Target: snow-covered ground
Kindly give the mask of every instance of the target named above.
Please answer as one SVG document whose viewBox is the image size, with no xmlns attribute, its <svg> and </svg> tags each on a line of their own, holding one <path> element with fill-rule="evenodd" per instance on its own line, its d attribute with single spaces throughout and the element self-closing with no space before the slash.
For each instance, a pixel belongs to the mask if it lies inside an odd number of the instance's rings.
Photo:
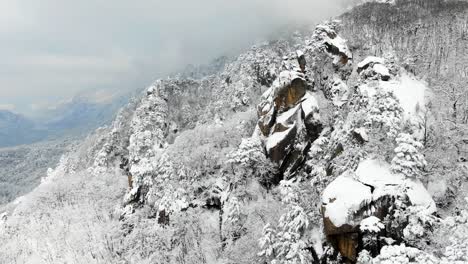
<svg viewBox="0 0 468 264">
<path fill-rule="evenodd" d="M 114 173 L 104 174 L 97 176 L 87 171 L 82 171 L 72 174 L 60 174 L 52 180 L 45 181 L 32 192 L 22 197 L 5 208 L 4 216 L 0 222 L 0 263 L 28 263 L 32 264 L 53 263 L 113 263 L 115 253 L 113 247 L 115 241 L 112 237 L 118 233 L 118 217 L 114 213 L 115 208 L 122 199 L 126 184 L 126 177 Z"/>
</svg>

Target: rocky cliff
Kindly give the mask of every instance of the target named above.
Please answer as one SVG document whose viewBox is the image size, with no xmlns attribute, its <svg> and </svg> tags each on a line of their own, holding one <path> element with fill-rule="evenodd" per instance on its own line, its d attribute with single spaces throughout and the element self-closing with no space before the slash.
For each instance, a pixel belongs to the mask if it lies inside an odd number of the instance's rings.
<svg viewBox="0 0 468 264">
<path fill-rule="evenodd" d="M 87 218 L 79 234 L 97 244 L 77 262 L 153 263 L 466 263 L 468 205 L 464 200 L 467 170 L 462 151 L 466 133 L 464 117 L 466 95 L 460 85 L 466 76 L 464 60 L 467 5 L 461 1 L 403 1 L 381 1 L 364 3 L 334 20 L 291 34 L 289 38 L 257 45 L 238 57 L 211 68 L 156 81 L 121 111 L 111 126 L 100 129 L 65 159 L 57 169 L 50 172 L 35 194 L 45 201 L 49 188 L 59 201 L 50 211 L 56 214 L 60 208 L 81 213 L 83 203 L 93 208 Z M 18 201 L 18 208 L 2 216 L 4 231 L 0 239 L 10 241 L 0 248 L 8 253 L 4 261 L 14 260 L 16 253 L 26 260 L 42 254 L 38 245 L 22 244 L 26 253 L 10 250 L 25 237 L 15 233 L 15 224 L 28 209 L 36 213 L 27 202 Z M 74 186 L 86 189 L 90 196 L 80 203 L 61 192 L 54 182 L 61 182 L 61 177 L 73 179 Z M 60 252 L 48 252 L 46 260 L 75 260 L 77 250 L 71 246 Z M 93 221 L 111 231 L 111 235 L 98 231 Z M 107 203 L 116 199 L 122 201 L 113 210 Z M 25 224 L 33 232 L 41 223 Z M 127 175 L 129 184 L 123 191 L 122 180 Z M 97 193 L 105 193 L 107 189 L 112 190 L 99 200 Z M 443 236 L 456 231 L 447 241 Z M 201 78 L 200 71 L 210 74 Z"/>
</svg>

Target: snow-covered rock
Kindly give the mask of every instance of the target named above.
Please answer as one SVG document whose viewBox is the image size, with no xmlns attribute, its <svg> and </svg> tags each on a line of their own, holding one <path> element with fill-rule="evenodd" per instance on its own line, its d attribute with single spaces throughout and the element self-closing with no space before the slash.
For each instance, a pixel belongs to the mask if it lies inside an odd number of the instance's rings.
<svg viewBox="0 0 468 264">
<path fill-rule="evenodd" d="M 374 216 L 370 216 L 362 220 L 360 224 L 360 230 L 362 231 L 374 233 L 377 233 L 384 229 L 385 227 L 381 221 L 380 220 L 380 219 Z"/>
<path fill-rule="evenodd" d="M 381 64 L 375 64 L 373 67 L 373 71 L 384 81 L 388 81 L 390 78 L 390 73 L 387 67 Z"/>
<path fill-rule="evenodd" d="M 368 159 L 359 163 L 355 172 L 348 171 L 337 178 L 327 186 L 322 195 L 322 210 L 325 232 L 331 241 L 336 241 L 341 254 L 352 260 L 356 258 L 355 251 L 349 245 L 356 247 L 360 242 L 356 233 L 366 231 L 377 232 L 385 228 L 381 222 L 394 211 L 398 206 L 395 201 L 407 201 L 404 207 L 421 217 L 430 215 L 436 211 L 435 202 L 419 180 L 407 179 L 401 174 L 393 174 L 388 163 L 374 159 Z M 398 227 L 403 230 L 404 226 Z"/>
<path fill-rule="evenodd" d="M 322 195 L 323 213 L 324 217 L 330 220 L 335 227 L 340 227 L 346 224 L 350 225 L 354 225 L 353 215 L 364 206 L 372 201 L 372 195 L 371 188 L 355 180 L 350 173 L 340 176 L 327 186 Z"/>
<path fill-rule="evenodd" d="M 313 38 L 315 42 L 313 45 L 316 47 L 323 47 L 333 58 L 333 64 L 338 66 L 339 65 L 345 65 L 352 60 L 353 57 L 345 39 L 338 35 L 336 29 L 341 22 L 337 20 L 334 21 L 318 25 L 315 30 Z"/>
<path fill-rule="evenodd" d="M 339 107 L 346 103 L 348 99 L 349 94 L 348 87 L 344 81 L 340 78 L 336 76 L 333 76 L 333 82 L 330 90 L 332 103 L 336 106 Z"/>
<path fill-rule="evenodd" d="M 389 70 L 385 65 L 385 59 L 378 57 L 372 56 L 368 56 L 370 57 L 367 57 L 362 61 L 357 64 L 357 71 L 361 76 L 362 77 L 368 79 L 380 79 L 384 81 L 388 81 L 390 79 L 391 75 Z"/>
<path fill-rule="evenodd" d="M 386 61 L 382 58 L 373 56 L 368 56 L 362 61 L 357 64 L 357 68 L 358 72 L 359 72 L 365 69 L 371 65 L 380 64 L 384 64 L 385 62 Z"/>
<path fill-rule="evenodd" d="M 292 174 L 297 167 L 304 158 L 305 152 L 310 146 L 310 142 L 316 139 L 321 130 L 321 125 L 317 100 L 311 92 L 307 91 L 308 85 L 302 69 L 306 66 L 299 68 L 291 69 L 289 61 L 286 66 L 286 70 L 282 71 L 269 89 L 265 91 L 257 108 L 258 120 L 258 127 L 269 158 L 280 166 L 281 173 L 286 174 Z M 301 56 L 297 57 L 299 65 L 301 62 Z M 300 52 L 296 55 L 302 55 Z M 295 157 L 290 160 L 289 157 Z"/>
</svg>

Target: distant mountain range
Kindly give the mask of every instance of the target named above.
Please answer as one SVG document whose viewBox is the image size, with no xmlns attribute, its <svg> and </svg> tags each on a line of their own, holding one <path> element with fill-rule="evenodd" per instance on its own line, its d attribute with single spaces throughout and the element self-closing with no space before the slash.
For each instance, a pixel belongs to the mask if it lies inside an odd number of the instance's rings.
<svg viewBox="0 0 468 264">
<path fill-rule="evenodd" d="M 98 127 L 104 125 L 112 120 L 119 109 L 128 102 L 129 94 L 124 95 L 110 96 L 106 98 L 98 100 L 94 97 L 82 94 L 74 97 L 69 101 L 48 109 L 42 111 L 35 117 L 27 117 L 21 114 L 6 110 L 0 110 L 0 147 L 7 147 L 33 143 L 39 141 L 59 138 L 65 135 L 70 136 L 78 136 L 81 134 L 86 134 Z"/>
<path fill-rule="evenodd" d="M 46 130 L 40 129 L 35 123 L 35 122 L 19 114 L 17 114 L 7 110 L 0 110 L 0 147 L 12 146 L 16 145 L 32 143 L 44 138 L 45 138 L 46 134 Z"/>
</svg>

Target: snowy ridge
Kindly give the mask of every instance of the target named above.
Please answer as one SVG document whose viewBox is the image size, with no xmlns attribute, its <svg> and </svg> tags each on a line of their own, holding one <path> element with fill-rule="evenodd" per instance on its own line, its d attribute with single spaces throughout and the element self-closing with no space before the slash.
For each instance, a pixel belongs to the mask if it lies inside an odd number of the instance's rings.
<svg viewBox="0 0 468 264">
<path fill-rule="evenodd" d="M 208 76 L 178 76 L 156 81 L 121 111 L 112 125 L 98 130 L 74 151 L 67 155 L 36 190 L 3 210 L 0 218 L 0 263 L 233 263 L 468 263 L 468 203 L 460 197 L 465 189 L 440 188 L 440 192 L 450 196 L 451 205 L 444 208 L 424 187 L 438 168 L 442 168 L 463 186 L 465 168 L 462 163 L 440 163 L 431 154 L 431 139 L 438 144 L 445 135 L 432 127 L 436 118 L 427 103 L 430 86 L 404 68 L 395 56 L 358 58 L 355 54 L 369 51 L 358 46 L 347 47 L 349 43 L 340 32 L 340 21 L 322 23 L 309 32 L 295 33 L 290 39 L 267 43 L 253 47 Z"/>
</svg>

